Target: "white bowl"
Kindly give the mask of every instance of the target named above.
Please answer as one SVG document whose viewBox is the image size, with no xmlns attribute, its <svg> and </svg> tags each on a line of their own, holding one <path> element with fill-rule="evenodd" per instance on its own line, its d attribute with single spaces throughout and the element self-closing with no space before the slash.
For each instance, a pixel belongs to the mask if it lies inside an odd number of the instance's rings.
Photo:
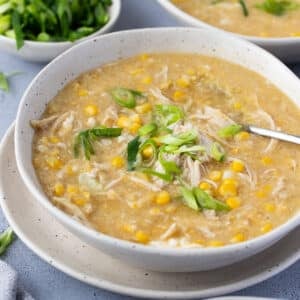
<svg viewBox="0 0 300 300">
<path fill-rule="evenodd" d="M 34 197 L 54 216 L 73 233 L 89 244 L 127 263 L 148 269 L 162 271 L 195 271 L 212 269 L 231 264 L 255 254 L 272 245 L 300 224 L 300 215 L 293 217 L 286 223 L 265 235 L 239 244 L 217 248 L 177 249 L 152 247 L 121 240 L 102 234 L 86 227 L 53 205 L 45 195 L 36 175 L 32 162 L 32 142 L 34 131 L 29 124 L 30 120 L 39 118 L 50 100 L 68 83 L 82 73 L 101 65 L 120 59 L 147 52 L 168 52 L 197 53 L 222 58 L 255 71 L 267 78 L 300 106 L 300 83 L 297 77 L 277 59 L 262 49 L 250 43 L 216 32 L 193 28 L 155 28 L 118 32 L 88 40 L 73 47 L 58 57 L 45 67 L 36 77 L 27 89 L 22 99 L 18 110 L 15 133 L 15 146 L 17 165 L 22 178 Z"/>
<path fill-rule="evenodd" d="M 231 32 L 213 26 L 200 20 L 185 12 L 179 8 L 169 0 L 157 0 L 159 4 L 163 7 L 172 15 L 176 18 L 180 25 L 204 28 L 209 29 L 220 32 L 225 32 L 234 36 L 245 39 L 258 45 L 269 51 L 285 62 L 300 62 L 300 38 L 298 37 L 267 38 L 263 38 L 261 37 L 244 35 Z"/>
<path fill-rule="evenodd" d="M 68 41 L 64 42 L 41 42 L 26 40 L 23 47 L 17 51 L 15 40 L 2 35 L 0 35 L 0 50 L 13 54 L 25 60 L 35 62 L 48 62 L 66 50 L 74 45 L 79 43 L 87 39 L 109 32 L 116 22 L 120 14 L 121 8 L 121 0 L 114 0 L 108 11 L 109 11 L 110 18 L 107 24 L 92 34 L 77 40 L 73 42 Z"/>
</svg>

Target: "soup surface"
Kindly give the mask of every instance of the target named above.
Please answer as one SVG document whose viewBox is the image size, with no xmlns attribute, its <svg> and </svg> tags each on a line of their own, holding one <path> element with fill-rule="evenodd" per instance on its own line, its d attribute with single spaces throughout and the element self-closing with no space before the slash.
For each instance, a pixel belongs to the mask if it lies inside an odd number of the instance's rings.
<svg viewBox="0 0 300 300">
<path fill-rule="evenodd" d="M 239 124 L 252 124 L 274 129 L 279 128 L 290 133 L 299 134 L 300 111 L 291 101 L 268 81 L 252 71 L 219 59 L 191 54 L 145 54 L 105 65 L 82 75 L 62 89 L 48 105 L 41 119 L 31 121 L 35 131 L 33 146 L 33 163 L 38 177 L 45 192 L 54 204 L 87 225 L 105 234 L 127 240 L 157 246 L 184 247 L 215 247 L 248 240 L 268 232 L 286 221 L 299 211 L 300 173 L 299 167 L 300 155 L 298 146 L 248 134 Z"/>
<path fill-rule="evenodd" d="M 187 13 L 205 22 L 228 31 L 251 36 L 270 37 L 300 37 L 300 0 L 290 0 L 286 1 L 276 0 L 245 0 L 243 1 L 233 0 L 171 0 L 174 4 Z"/>
</svg>

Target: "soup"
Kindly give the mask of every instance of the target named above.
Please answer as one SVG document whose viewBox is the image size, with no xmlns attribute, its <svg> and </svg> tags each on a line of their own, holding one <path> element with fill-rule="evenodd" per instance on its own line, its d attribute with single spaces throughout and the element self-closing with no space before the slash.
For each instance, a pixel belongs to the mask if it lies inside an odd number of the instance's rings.
<svg viewBox="0 0 300 300">
<path fill-rule="evenodd" d="M 297 107 L 283 94 L 268 81 L 257 74 L 240 66 L 216 58 L 190 54 L 163 53 L 159 54 L 144 54 L 102 66 L 82 75 L 62 89 L 48 105 L 40 120 L 32 120 L 32 126 L 36 129 L 33 144 L 33 164 L 43 189 L 53 204 L 87 225 L 105 234 L 122 239 L 155 246 L 184 247 L 215 247 L 244 241 L 264 234 L 286 221 L 299 211 L 300 172 L 299 167 L 300 155 L 298 146 L 249 134 L 238 124 L 249 124 L 296 133 L 299 126 L 300 113 Z"/>
<path fill-rule="evenodd" d="M 270 37 L 300 37 L 300 0 L 294 0 L 283 1 L 279 0 L 243 0 L 245 1 L 231 0 L 172 0 L 174 4 L 187 13 L 207 23 L 225 30 L 237 33 L 251 36 Z"/>
</svg>

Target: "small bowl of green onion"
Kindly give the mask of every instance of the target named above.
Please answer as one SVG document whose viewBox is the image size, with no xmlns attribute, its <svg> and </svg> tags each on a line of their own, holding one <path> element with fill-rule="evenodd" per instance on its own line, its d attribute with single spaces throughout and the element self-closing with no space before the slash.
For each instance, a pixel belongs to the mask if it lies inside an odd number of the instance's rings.
<svg viewBox="0 0 300 300">
<path fill-rule="evenodd" d="M 0 50 L 16 55 L 28 61 L 43 62 L 48 62 L 69 48 L 74 44 L 86 39 L 108 32 L 115 23 L 120 13 L 121 7 L 121 0 L 71 0 L 37 0 L 33 1 L 27 0 L 0 0 Z"/>
</svg>

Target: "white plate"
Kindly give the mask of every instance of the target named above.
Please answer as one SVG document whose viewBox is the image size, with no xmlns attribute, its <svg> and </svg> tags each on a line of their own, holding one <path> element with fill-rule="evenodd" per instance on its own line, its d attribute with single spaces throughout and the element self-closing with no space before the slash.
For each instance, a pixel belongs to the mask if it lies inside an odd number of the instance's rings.
<svg viewBox="0 0 300 300">
<path fill-rule="evenodd" d="M 165 273 L 151 272 L 129 266 L 104 254 L 98 250 L 87 245 L 70 233 L 49 214 L 29 193 L 20 178 L 17 170 L 14 153 L 14 143 L 13 138 L 14 126 L 10 127 L 2 141 L 0 148 L 0 204 L 8 221 L 21 240 L 38 255 L 53 266 L 73 277 L 90 284 L 107 290 L 123 294 L 147 298 L 185 299 L 192 298 L 217 296 L 239 290 L 267 279 L 285 269 L 300 259 L 300 228 L 295 230 L 274 246 L 263 252 L 251 258 L 237 264 L 211 271 L 190 273 Z"/>
</svg>

